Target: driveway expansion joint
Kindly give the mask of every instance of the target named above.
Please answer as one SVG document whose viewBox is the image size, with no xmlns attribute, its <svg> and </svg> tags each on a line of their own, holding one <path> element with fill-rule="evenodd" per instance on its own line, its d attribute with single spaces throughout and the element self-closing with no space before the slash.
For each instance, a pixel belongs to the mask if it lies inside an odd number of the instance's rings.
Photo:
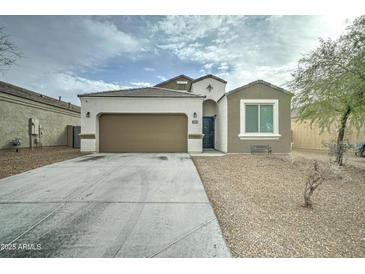
<svg viewBox="0 0 365 274">
<path fill-rule="evenodd" d="M 207 226 L 215 220 L 217 218 L 213 218 L 197 226 L 186 233 L 178 237 L 174 241 L 162 248 L 160 250 L 149 257 L 150 258 L 156 257 L 158 255 L 172 247 L 172 246 L 185 239 L 197 231 Z"/>
</svg>

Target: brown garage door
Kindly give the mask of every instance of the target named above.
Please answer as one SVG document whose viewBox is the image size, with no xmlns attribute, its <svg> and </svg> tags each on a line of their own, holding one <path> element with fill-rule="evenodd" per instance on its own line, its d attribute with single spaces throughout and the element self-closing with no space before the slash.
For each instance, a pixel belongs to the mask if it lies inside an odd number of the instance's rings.
<svg viewBox="0 0 365 274">
<path fill-rule="evenodd" d="M 182 114 L 102 114 L 99 119 L 99 151 L 102 152 L 187 152 L 187 117 Z"/>
</svg>

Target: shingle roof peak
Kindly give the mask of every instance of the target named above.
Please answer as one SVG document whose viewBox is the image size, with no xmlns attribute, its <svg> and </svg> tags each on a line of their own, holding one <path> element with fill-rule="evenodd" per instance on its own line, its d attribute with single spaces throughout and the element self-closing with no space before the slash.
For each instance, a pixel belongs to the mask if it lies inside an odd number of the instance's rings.
<svg viewBox="0 0 365 274">
<path fill-rule="evenodd" d="M 180 91 L 171 89 L 156 87 L 144 87 L 140 88 L 134 88 L 118 90 L 115 90 L 91 93 L 79 94 L 78 97 L 145 97 L 176 98 L 204 98 L 205 96 L 189 93 L 185 91 Z"/>
</svg>

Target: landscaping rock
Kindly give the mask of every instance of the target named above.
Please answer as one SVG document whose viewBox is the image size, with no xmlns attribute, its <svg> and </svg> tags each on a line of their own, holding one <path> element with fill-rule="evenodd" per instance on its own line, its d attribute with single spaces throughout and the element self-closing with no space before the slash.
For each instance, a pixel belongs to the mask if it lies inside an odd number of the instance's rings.
<svg viewBox="0 0 365 274">
<path fill-rule="evenodd" d="M 343 176 L 338 176 L 332 172 L 329 164 L 325 161 L 320 161 L 320 166 L 324 173 L 326 178 L 322 185 L 312 195 L 313 209 L 303 208 L 303 194 L 305 181 L 308 175 L 308 170 L 313 164 L 313 160 L 292 154 L 287 156 L 263 155 L 228 155 L 220 157 L 193 157 L 208 195 L 217 216 L 227 243 L 231 249 L 232 255 L 236 257 L 365 257 L 364 239 L 365 235 L 365 170 L 352 166 L 348 166 L 343 169 Z"/>
</svg>

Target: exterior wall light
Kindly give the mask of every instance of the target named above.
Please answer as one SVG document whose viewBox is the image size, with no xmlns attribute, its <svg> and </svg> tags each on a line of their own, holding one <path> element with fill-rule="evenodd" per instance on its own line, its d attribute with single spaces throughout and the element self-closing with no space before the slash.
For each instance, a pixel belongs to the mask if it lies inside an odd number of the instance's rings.
<svg viewBox="0 0 365 274">
<path fill-rule="evenodd" d="M 86 117 L 89 118 L 90 116 L 90 112 L 86 112 Z"/>
<path fill-rule="evenodd" d="M 195 112 L 194 111 L 193 116 L 194 119 L 197 118 L 197 113 Z"/>
</svg>

